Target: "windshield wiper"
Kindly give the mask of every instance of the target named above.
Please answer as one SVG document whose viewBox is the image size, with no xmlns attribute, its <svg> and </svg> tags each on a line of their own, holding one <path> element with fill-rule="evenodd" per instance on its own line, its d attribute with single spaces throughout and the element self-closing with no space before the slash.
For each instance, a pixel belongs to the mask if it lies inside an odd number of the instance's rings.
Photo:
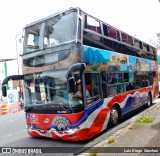
<svg viewBox="0 0 160 156">
<path fill-rule="evenodd" d="M 62 108 L 63 108 L 69 113 L 73 112 L 72 111 L 70 107 L 66 107 L 64 103 L 62 101 L 60 104 Z"/>
<path fill-rule="evenodd" d="M 33 109 L 34 107 L 35 109 L 35 105 L 33 106 L 29 106 L 25 107 L 25 112 L 27 112 Z"/>
</svg>

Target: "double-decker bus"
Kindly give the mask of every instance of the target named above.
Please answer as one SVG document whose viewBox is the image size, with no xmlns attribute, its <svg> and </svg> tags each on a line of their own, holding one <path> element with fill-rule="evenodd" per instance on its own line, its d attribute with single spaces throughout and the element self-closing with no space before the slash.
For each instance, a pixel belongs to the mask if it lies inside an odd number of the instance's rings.
<svg viewBox="0 0 160 156">
<path fill-rule="evenodd" d="M 23 75 L 13 75 L 5 78 L 2 84 L 3 94 L 5 96 L 7 92 L 5 87 L 9 80 L 23 80 L 23 85 L 26 121 L 28 134 L 32 136 L 75 141 L 84 140 L 91 138 L 109 127 L 115 126 L 124 118 L 139 108 L 143 106 L 149 107 L 154 99 L 158 96 L 158 69 L 156 48 L 118 29 L 86 13 L 79 8 L 71 8 L 57 13 L 30 24 L 25 27 L 22 59 L 23 61 L 22 69 Z M 74 97 L 79 85 L 81 88 L 81 97 Z"/>
</svg>

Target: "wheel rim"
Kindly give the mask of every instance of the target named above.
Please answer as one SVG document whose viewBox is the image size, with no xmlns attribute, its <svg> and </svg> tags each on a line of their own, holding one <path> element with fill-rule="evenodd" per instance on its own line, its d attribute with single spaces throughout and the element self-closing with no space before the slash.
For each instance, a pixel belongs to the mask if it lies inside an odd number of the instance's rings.
<svg viewBox="0 0 160 156">
<path fill-rule="evenodd" d="M 117 110 L 114 108 L 111 110 L 111 115 L 110 120 L 111 118 L 111 123 L 114 125 L 116 125 L 118 122 L 119 115 Z"/>
</svg>

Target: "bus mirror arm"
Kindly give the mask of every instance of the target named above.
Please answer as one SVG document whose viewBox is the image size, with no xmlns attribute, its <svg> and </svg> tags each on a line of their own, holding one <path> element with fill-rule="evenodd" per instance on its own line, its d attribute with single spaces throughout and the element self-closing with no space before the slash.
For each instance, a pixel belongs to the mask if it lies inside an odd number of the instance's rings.
<svg viewBox="0 0 160 156">
<path fill-rule="evenodd" d="M 68 91 L 69 93 L 73 93 L 76 92 L 75 81 L 74 77 L 70 77 L 68 80 L 68 84 L 67 82 L 68 86 Z"/>
<path fill-rule="evenodd" d="M 86 67 L 85 63 L 75 63 L 77 64 L 72 64 L 74 65 L 70 66 L 66 74 L 66 78 L 69 79 L 71 77 L 72 77 L 73 72 L 77 71 L 81 71 L 86 69 Z"/>
<path fill-rule="evenodd" d="M 2 86 L 2 96 L 6 97 L 7 95 L 6 86 Z"/>
<path fill-rule="evenodd" d="M 2 83 L 2 96 L 6 97 L 7 96 L 6 85 L 7 85 L 9 80 L 23 80 L 24 79 L 24 75 L 11 75 L 13 76 L 9 76 L 4 79 Z"/>
<path fill-rule="evenodd" d="M 66 74 L 67 81 L 68 91 L 69 93 L 73 92 L 73 94 L 76 90 L 75 80 L 73 76 L 73 72 L 78 71 L 82 71 L 86 69 L 86 67 L 85 63 L 78 63 L 71 65 L 68 70 Z"/>
</svg>

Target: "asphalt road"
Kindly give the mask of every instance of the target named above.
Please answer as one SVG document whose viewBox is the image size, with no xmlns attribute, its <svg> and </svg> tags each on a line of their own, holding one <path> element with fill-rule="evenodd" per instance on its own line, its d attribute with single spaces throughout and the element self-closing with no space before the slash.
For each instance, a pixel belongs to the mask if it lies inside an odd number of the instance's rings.
<svg viewBox="0 0 160 156">
<path fill-rule="evenodd" d="M 41 138 L 37 138 L 29 136 L 27 132 L 26 132 L 25 115 L 23 111 L 20 112 L 1 116 L 0 117 L 0 147 L 10 147 L 14 148 L 15 147 L 21 147 L 21 148 L 25 147 L 25 148 L 29 147 L 33 147 L 37 148 L 42 147 L 54 147 L 55 150 L 56 146 L 60 153 L 58 154 L 57 152 L 55 155 L 72 155 L 69 153 L 65 153 L 66 149 L 65 150 L 66 147 L 76 152 L 77 151 L 81 150 L 81 148 L 85 147 L 89 147 L 98 142 L 94 142 L 94 139 L 90 140 L 92 141 L 74 142 L 67 142 L 59 140 L 45 139 Z M 47 155 L 52 155 L 54 154 L 44 154 Z M 42 155 L 40 154 L 35 154 L 38 155 Z M 74 147 L 78 147 L 74 149 Z"/>
<path fill-rule="evenodd" d="M 81 142 L 70 142 L 58 140 L 40 138 L 30 137 L 26 131 L 25 116 L 25 115 L 23 111 L 21 111 L 21 112 L 9 114 L 8 115 L 0 116 L 0 147 L 9 147 L 15 148 L 13 147 L 26 148 L 31 148 L 29 147 L 36 148 L 47 147 L 46 151 L 48 147 L 53 147 L 58 150 L 58 153 L 52 153 L 44 154 L 37 153 L 39 154 L 31 154 L 33 153 L 27 154 L 22 154 L 25 155 L 37 155 L 39 156 L 44 155 L 48 156 L 53 155 L 59 156 L 58 155 L 62 156 L 73 155 L 74 152 L 75 153 L 81 152 L 85 149 L 83 148 L 87 148 L 91 147 L 104 140 L 109 136 L 117 131 L 117 129 L 120 129 L 124 127 L 132 121 L 130 120 L 134 120 L 135 116 L 139 114 L 133 114 L 135 115 L 125 121 L 114 128 L 105 131 L 90 140 Z M 73 152 L 73 153 L 68 153 L 66 150 L 67 148 Z M 147 110 L 143 109 L 140 113 L 141 113 Z M 13 155 L 17 155 L 17 152 L 16 154 L 12 154 Z M 7 154 L 3 154 L 6 156 Z M 10 154 L 8 154 L 8 155 L 12 155 Z"/>
</svg>

